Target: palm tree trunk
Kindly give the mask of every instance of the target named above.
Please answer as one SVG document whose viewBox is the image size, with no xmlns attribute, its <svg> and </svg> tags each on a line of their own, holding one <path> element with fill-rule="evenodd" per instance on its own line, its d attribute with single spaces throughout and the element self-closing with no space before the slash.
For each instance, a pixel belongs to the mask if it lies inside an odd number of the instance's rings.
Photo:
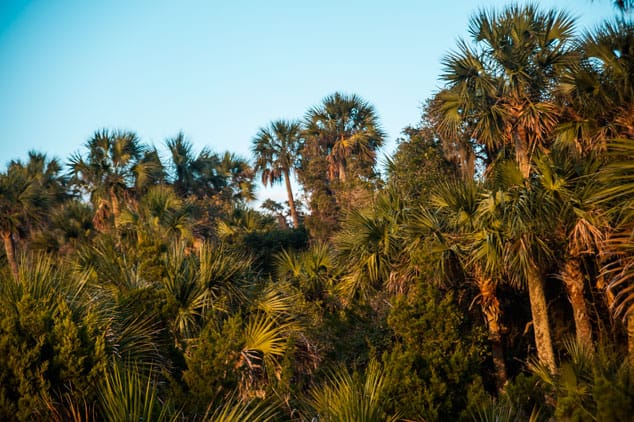
<svg viewBox="0 0 634 422">
<path fill-rule="evenodd" d="M 593 350 L 592 333 L 592 329 L 584 295 L 584 282 L 583 275 L 580 268 L 581 264 L 579 258 L 574 257 L 567 260 L 562 271 L 561 276 L 568 293 L 573 311 L 575 324 L 576 338 L 578 343 L 585 346 L 589 350 Z"/>
<path fill-rule="evenodd" d="M 2 235 L 4 243 L 5 251 L 8 263 L 13 276 L 16 281 L 18 278 L 18 266 L 16 258 L 15 243 L 12 236 L 11 232 L 3 232 Z"/>
<path fill-rule="evenodd" d="M 626 327 L 628 343 L 628 353 L 630 368 L 634 370 L 634 314 L 630 314 L 626 320 Z"/>
<path fill-rule="evenodd" d="M 551 373 L 555 372 L 556 368 L 548 317 L 546 300 L 544 288 L 544 282 L 541 276 L 535 268 L 531 268 L 529 272 L 527 282 L 528 286 L 536 349 L 539 361 L 547 367 Z"/>
<path fill-rule="evenodd" d="M 515 151 L 516 159 L 521 173 L 526 180 L 529 177 L 530 173 L 530 159 L 529 144 L 526 135 L 525 130 L 520 128 L 513 132 L 515 147 Z"/>
<path fill-rule="evenodd" d="M 111 211 L 113 216 L 114 226 L 118 228 L 118 223 L 120 212 L 120 208 L 119 201 L 113 189 L 111 189 L 109 193 L 111 206 Z"/>
<path fill-rule="evenodd" d="M 346 179 L 346 176 L 345 163 L 341 162 L 338 164 L 339 170 L 339 179 L 340 181 L 345 183 Z"/>
<path fill-rule="evenodd" d="M 490 278 L 486 278 L 478 274 L 477 284 L 480 290 L 482 310 L 486 318 L 487 324 L 489 341 L 491 345 L 492 357 L 495 370 L 496 385 L 500 391 L 507 382 L 507 373 L 504 356 L 504 346 L 503 348 L 501 329 L 499 323 L 501 312 L 500 305 L 495 293 L 495 285 Z"/>
<path fill-rule="evenodd" d="M 299 228 L 299 218 L 297 212 L 290 181 L 290 175 L 288 169 L 284 169 L 284 176 L 287 193 L 290 211 L 293 223 L 293 228 Z"/>
</svg>

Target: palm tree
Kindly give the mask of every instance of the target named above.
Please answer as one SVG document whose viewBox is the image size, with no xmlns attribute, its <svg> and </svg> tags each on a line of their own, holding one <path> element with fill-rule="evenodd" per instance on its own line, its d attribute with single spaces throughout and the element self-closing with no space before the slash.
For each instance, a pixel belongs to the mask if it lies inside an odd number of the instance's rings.
<svg viewBox="0 0 634 422">
<path fill-rule="evenodd" d="M 195 255 L 187 251 L 183 242 L 177 242 L 172 244 L 164 259 L 165 272 L 159 284 L 169 297 L 170 302 L 177 306 L 171 328 L 177 341 L 181 340 L 185 342 L 195 338 L 206 314 L 209 310 L 221 308 L 223 301 L 238 302 L 244 299 L 239 283 L 244 274 L 250 267 L 251 261 L 248 257 L 229 249 L 223 244 L 212 244 L 204 243 Z"/>
<path fill-rule="evenodd" d="M 567 291 L 574 315 L 577 342 L 589 350 L 593 348 L 592 337 L 592 326 L 585 296 L 585 279 L 583 271 L 584 260 L 601 258 L 604 253 L 605 236 L 608 230 L 608 223 L 605 217 L 605 212 L 594 200 L 601 187 L 596 176 L 600 166 L 600 161 L 589 156 L 582 159 L 571 156 L 566 149 L 553 148 L 551 154 L 538 157 L 535 161 L 537 175 L 535 189 L 539 191 L 539 197 L 542 205 L 551 208 L 557 243 L 563 246 L 559 275 Z"/>
<path fill-rule="evenodd" d="M 432 254 L 434 261 L 438 267 L 436 273 L 442 283 L 457 283 L 464 282 L 474 286 L 478 290 L 475 300 L 479 304 L 486 323 L 493 361 L 497 386 L 500 390 L 507 382 L 507 375 L 501 325 L 502 309 L 496 292 L 498 284 L 503 280 L 503 249 L 504 237 L 500 229 L 501 222 L 498 215 L 492 214 L 487 218 L 482 218 L 481 209 L 486 198 L 483 186 L 473 181 L 463 181 L 456 180 L 443 183 L 436 187 L 431 196 L 430 205 L 415 212 L 406 224 L 406 235 L 412 240 L 409 249 L 414 255 L 421 252 Z"/>
<path fill-rule="evenodd" d="M 15 278 L 18 274 L 18 264 L 16 256 L 16 239 L 30 230 L 40 225 L 46 218 L 50 209 L 56 202 L 60 203 L 66 196 L 62 177 L 59 174 L 60 166 L 56 160 L 47 161 L 45 155 L 33 152 L 29 152 L 29 162 L 14 161 L 10 162 L 6 172 L 0 174 L 0 234 L 3 240 L 6 255 L 9 266 Z"/>
<path fill-rule="evenodd" d="M 135 185 L 135 168 L 143 156 L 144 148 L 135 134 L 130 132 L 115 131 L 111 132 L 105 129 L 94 134 L 85 145 L 89 153 L 85 158 L 78 153 L 71 156 L 69 163 L 72 176 L 71 183 L 77 186 L 81 192 L 89 195 L 95 209 L 96 228 L 105 229 L 103 220 L 112 217 L 115 227 L 119 224 L 119 217 L 121 209 L 121 202 L 125 197 L 126 191 Z"/>
<path fill-rule="evenodd" d="M 299 228 L 299 219 L 295 203 L 290 179 L 291 171 L 295 171 L 299 165 L 300 151 L 303 142 L 300 123 L 296 121 L 277 120 L 271 123 L 269 127 L 260 128 L 252 143 L 252 151 L 256 158 L 255 171 L 261 174 L 262 184 L 271 186 L 284 180 L 294 228 Z"/>
<path fill-rule="evenodd" d="M 634 147 L 630 139 L 620 139 L 609 142 L 608 156 L 614 158 L 602 170 L 599 176 L 602 183 L 601 190 L 596 196 L 596 200 L 609 210 L 608 216 L 612 230 L 608 233 L 604 260 L 605 265 L 602 271 L 608 281 L 608 298 L 612 297 L 610 305 L 615 315 L 622 318 L 626 326 L 628 341 L 630 363 L 634 366 L 634 242 L 631 237 L 634 230 L 634 214 L 632 206 L 632 198 L 634 198 L 634 173 L 632 165 L 634 158 Z"/>
<path fill-rule="evenodd" d="M 224 187 L 222 191 L 223 197 L 231 204 L 238 202 L 247 202 L 255 199 L 253 178 L 254 174 L 253 170 L 246 159 L 228 151 L 221 156 L 217 170 L 218 174 L 224 179 L 223 182 Z"/>
<path fill-rule="evenodd" d="M 144 150 L 141 157 L 132 169 L 135 176 L 135 188 L 138 194 L 144 194 L 150 187 L 166 183 L 166 170 L 161 160 L 157 149 L 153 147 Z"/>
<path fill-rule="evenodd" d="M 177 136 L 166 141 L 171 157 L 169 179 L 177 192 L 182 198 L 192 196 L 198 199 L 210 198 L 216 196 L 220 199 L 231 204 L 236 201 L 248 201 L 253 199 L 253 173 L 247 161 L 237 155 L 227 152 L 221 156 L 205 148 L 195 156 L 192 145 L 180 132 Z"/>
<path fill-rule="evenodd" d="M 585 34 L 580 44 L 581 59 L 566 72 L 564 81 L 559 90 L 564 100 L 565 119 L 558 129 L 558 142 L 572 146 L 581 153 L 598 152 L 605 152 L 609 140 L 619 137 L 634 138 L 634 71 L 634 47 L 634 25 L 630 22 L 620 20 L 613 22 L 606 22 L 594 31 Z"/>
<path fill-rule="evenodd" d="M 340 266 L 335 265 L 335 259 L 333 251 L 329 244 L 323 243 L 315 243 L 307 250 L 300 253 L 295 253 L 284 250 L 278 253 L 275 257 L 275 262 L 277 279 L 283 282 L 289 281 L 298 288 L 305 298 L 312 301 L 317 300 L 324 300 L 329 296 L 335 296 L 335 285 L 343 270 Z"/>
<path fill-rule="evenodd" d="M 194 196 L 199 199 L 209 197 L 220 192 L 224 185 L 224 180 L 223 176 L 219 174 L 220 158 L 209 150 L 205 148 L 197 155 L 194 154 L 192 144 L 186 140 L 183 133 L 179 133 L 176 137 L 167 140 L 166 144 L 169 150 L 171 157 L 171 169 L 170 179 L 177 193 L 183 197 Z"/>
<path fill-rule="evenodd" d="M 607 231 L 603 260 L 604 268 L 602 272 L 608 281 L 608 300 L 613 311 L 622 318 L 627 327 L 631 362 L 634 366 L 634 320 L 631 270 L 633 249 L 631 239 L 632 225 L 631 200 L 633 192 L 631 185 L 632 180 L 631 160 L 634 155 L 630 144 L 634 136 L 634 30 L 631 20 L 619 19 L 613 22 L 607 22 L 594 31 L 586 34 L 582 42 L 583 58 L 567 93 L 570 100 L 578 114 L 578 126 L 586 126 L 579 137 L 589 139 L 591 152 L 606 151 L 607 164 L 600 172 L 600 192 L 595 196 L 599 207 L 606 209 L 612 230 Z"/>
<path fill-rule="evenodd" d="M 188 199 L 184 200 L 178 196 L 171 186 L 161 185 L 156 185 L 149 188 L 137 202 L 121 213 L 120 218 L 120 225 L 131 230 L 136 234 L 138 246 L 160 240 L 168 243 L 175 237 L 187 242 L 192 242 L 195 223 L 193 216 L 196 210 L 195 205 Z"/>
<path fill-rule="evenodd" d="M 403 219 L 403 204 L 395 193 L 384 192 L 377 197 L 372 208 L 352 211 L 346 218 L 343 230 L 334 237 L 334 244 L 337 258 L 346 273 L 338 287 L 346 299 L 359 295 L 366 296 L 371 292 L 384 286 L 399 290 L 398 282 L 390 286 L 390 282 L 394 280 L 393 273 L 394 265 L 402 249 L 402 244 L 398 235 L 398 231 Z"/>
<path fill-rule="evenodd" d="M 471 128 L 473 137 L 495 160 L 502 151 L 510 148 L 514 153 L 522 174 L 526 179 L 531 172 L 531 158 L 535 151 L 546 148 L 550 135 L 558 120 L 558 110 L 553 101 L 551 92 L 558 85 L 563 67 L 573 59 L 572 45 L 574 26 L 572 18 L 564 12 L 548 11 L 544 13 L 532 5 L 506 7 L 501 13 L 481 11 L 470 20 L 469 31 L 475 47 L 459 41 L 458 51 L 449 54 L 444 61 L 445 72 L 442 76 L 449 86 L 438 94 L 435 106 L 441 117 L 439 127 L 446 137 L 455 137 L 464 130 L 465 123 Z"/>
<path fill-rule="evenodd" d="M 326 157 L 328 165 L 327 178 L 333 180 L 346 181 L 348 171 L 352 171 L 354 177 L 362 176 L 370 178 L 376 159 L 376 150 L 382 146 L 385 136 L 379 125 L 378 116 L 373 106 L 356 95 L 346 95 L 338 92 L 325 98 L 320 106 L 315 107 L 308 111 L 306 118 L 305 128 L 307 149 L 310 153 L 304 158 L 310 162 L 315 156 Z"/>
<path fill-rule="evenodd" d="M 497 188 L 486 195 L 480 210 L 480 218 L 499 220 L 503 223 L 502 235 L 504 239 L 504 271 L 511 284 L 526 286 L 528 290 L 538 359 L 552 372 L 556 371 L 556 366 L 549 321 L 545 291 L 545 277 L 544 270 L 552 262 L 554 255 L 551 247 L 554 215 L 555 210 L 540 196 L 541 192 L 531 186 L 526 186 L 523 173 L 514 165 L 499 170 L 511 174 L 504 175 L 508 180 L 515 179 L 506 189 Z"/>
</svg>

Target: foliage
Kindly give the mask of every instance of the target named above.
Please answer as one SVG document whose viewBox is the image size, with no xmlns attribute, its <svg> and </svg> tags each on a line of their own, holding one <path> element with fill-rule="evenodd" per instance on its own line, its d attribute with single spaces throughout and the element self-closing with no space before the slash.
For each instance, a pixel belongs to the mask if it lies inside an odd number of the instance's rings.
<svg viewBox="0 0 634 422">
<path fill-rule="evenodd" d="M 584 421 L 603 420 L 624 421 L 629 419 L 634 411 L 634 378 L 630 369 L 629 361 L 610 348 L 600 347 L 595 354 L 582 343 L 568 341 L 565 348 L 569 358 L 561 364 L 557 374 L 551 374 L 538 364 L 532 364 L 531 369 L 552 392 L 554 401 L 554 414 L 556 418 L 574 421 Z"/>
<path fill-rule="evenodd" d="M 377 175 L 374 170 L 377 151 L 383 144 L 385 136 L 380 127 L 377 114 L 373 106 L 356 95 L 347 95 L 337 92 L 323 99 L 322 104 L 309 110 L 305 119 L 305 141 L 301 153 L 302 160 L 298 176 L 305 189 L 310 196 L 311 217 L 305 222 L 314 237 L 324 241 L 332 235 L 331 231 L 338 227 L 340 210 L 349 210 L 354 205 L 361 205 L 368 197 L 368 190 L 372 188 Z"/>
<path fill-rule="evenodd" d="M 0 175 L 0 230 L 5 253 L 0 256 L 0 420 L 212 420 L 460 420 L 629 420 L 634 411 L 633 181 L 634 136 L 632 22 L 623 15 L 577 37 L 569 14 L 515 3 L 500 10 L 481 10 L 469 23 L 471 43 L 461 41 L 443 62 L 445 86 L 424 105 L 420 122 L 405 129 L 382 181 L 375 167 L 385 138 L 375 108 L 359 96 L 335 93 L 307 112 L 303 121 L 273 121 L 253 138 L 254 167 L 233 152 L 196 151 L 182 133 L 165 141 L 165 155 L 130 132 L 102 129 L 86 142 L 84 152 L 71 155 L 65 176 L 58 161 L 32 151 L 25 162 L 14 159 Z M 262 213 L 249 206 L 258 172 L 265 183 L 286 182 L 292 229 L 284 206 L 265 200 Z M 295 210 L 290 174 L 301 184 L 306 210 Z"/>
<path fill-rule="evenodd" d="M 138 421 L 142 420 L 163 421 L 170 421 L 174 422 L 179 420 L 179 414 L 171 409 L 169 403 L 161 402 L 157 396 L 156 382 L 150 373 L 146 380 L 143 375 L 128 368 L 120 368 L 114 364 L 107 373 L 100 386 L 100 402 L 104 418 L 108 421 Z"/>
<path fill-rule="evenodd" d="M 377 361 L 372 361 L 368 366 L 363 376 L 351 376 L 345 369 L 341 368 L 332 372 L 323 384 L 315 387 L 310 391 L 307 403 L 309 407 L 309 414 L 323 421 L 362 422 L 397 421 L 397 416 L 386 416 L 384 409 L 384 393 L 386 385 L 386 379 L 383 370 Z"/>
<path fill-rule="evenodd" d="M 418 420 L 436 420 L 466 418 L 467 412 L 485 395 L 479 368 L 484 360 L 483 333 L 461 315 L 451 295 L 443 295 L 440 291 L 421 281 L 406 297 L 397 297 L 388 319 L 389 326 L 394 331 L 395 341 L 390 350 L 383 355 L 386 372 L 386 394 L 390 397 L 393 411 L 397 410 L 406 418 Z"/>
<path fill-rule="evenodd" d="M 37 416 L 45 418 L 48 413 L 48 404 L 70 390 L 75 400 L 93 401 L 96 395 L 95 385 L 104 372 L 105 363 L 104 334 L 94 322 L 94 314 L 83 306 L 81 295 L 81 285 L 66 272 L 56 266 L 50 258 L 40 255 L 29 258 L 21 264 L 19 278 L 15 281 L 3 273 L 0 285 L 0 391 L 0 415 L 5 419 L 30 420 Z"/>
</svg>

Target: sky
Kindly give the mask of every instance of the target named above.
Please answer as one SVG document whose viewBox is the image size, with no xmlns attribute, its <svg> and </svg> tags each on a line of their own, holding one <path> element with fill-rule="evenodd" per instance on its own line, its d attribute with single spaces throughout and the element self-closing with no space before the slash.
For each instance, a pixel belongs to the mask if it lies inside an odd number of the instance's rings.
<svg viewBox="0 0 634 422">
<path fill-rule="evenodd" d="M 388 138 L 382 154 L 392 154 L 403 127 L 418 123 L 422 103 L 441 87 L 441 59 L 467 36 L 468 19 L 480 8 L 502 8 L 509 1 L 337 0 L 198 1 L 129 0 L 89 1 L 71 0 L 0 0 L 0 170 L 12 159 L 25 159 L 31 149 L 65 161 L 72 153 L 85 151 L 81 148 L 94 132 L 103 128 L 135 131 L 143 142 L 163 148 L 165 140 L 182 131 L 198 152 L 205 146 L 216 152 L 230 151 L 250 159 L 250 144 L 258 129 L 277 119 L 302 118 L 309 108 L 319 105 L 323 98 L 335 92 L 354 93 L 374 105 Z M 576 18 L 581 32 L 616 14 L 611 0 L 543 0 L 535 4 L 567 10 Z M 259 187 L 258 199 L 284 200 L 283 190 Z"/>
</svg>

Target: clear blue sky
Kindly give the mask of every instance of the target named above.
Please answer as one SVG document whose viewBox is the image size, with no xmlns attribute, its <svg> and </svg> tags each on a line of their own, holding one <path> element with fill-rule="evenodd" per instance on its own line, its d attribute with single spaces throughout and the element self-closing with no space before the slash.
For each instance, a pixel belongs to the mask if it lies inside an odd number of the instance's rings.
<svg viewBox="0 0 634 422">
<path fill-rule="evenodd" d="M 258 128 L 277 118 L 299 118 L 324 97 L 336 91 L 358 94 L 376 107 L 389 140 L 384 152 L 391 152 L 402 128 L 417 122 L 422 101 L 439 88 L 440 58 L 456 45 L 457 38 L 466 36 L 467 19 L 480 7 L 502 7 L 507 1 L 340 0 L 198 1 L 144 1 L 0 0 L 0 166 L 35 149 L 64 160 L 73 152 L 78 151 L 95 130 L 103 128 L 134 130 L 145 142 L 161 147 L 165 139 L 182 130 L 199 151 L 204 145 L 218 152 L 229 150 L 249 158 L 250 143 Z M 544 0 L 537 3 L 545 7 L 559 6 L 579 18 L 579 30 L 596 25 L 604 18 L 616 15 L 610 0 Z M 269 190 L 261 190 L 260 197 L 269 196 Z"/>
</svg>

